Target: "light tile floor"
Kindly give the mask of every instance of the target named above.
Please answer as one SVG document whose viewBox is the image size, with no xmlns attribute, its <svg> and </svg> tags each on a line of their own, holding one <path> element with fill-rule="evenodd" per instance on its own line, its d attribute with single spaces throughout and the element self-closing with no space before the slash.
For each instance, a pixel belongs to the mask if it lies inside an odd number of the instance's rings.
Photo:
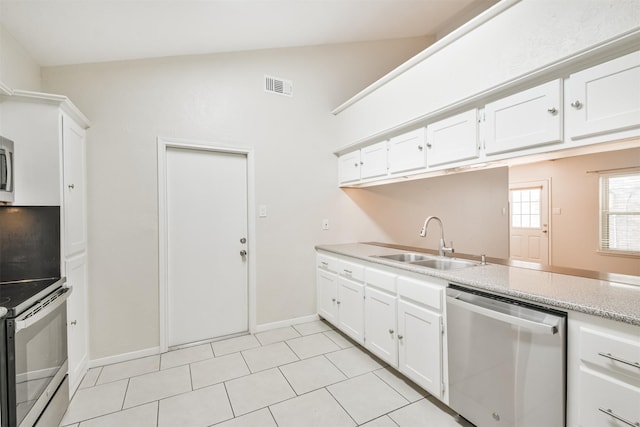
<svg viewBox="0 0 640 427">
<path fill-rule="evenodd" d="M 432 397 L 322 321 L 316 321 L 303 324 L 215 342 L 89 370 L 70 404 L 60 426 L 83 427 L 254 427 L 335 427 L 348 426 L 387 427 L 472 427 Z"/>
</svg>

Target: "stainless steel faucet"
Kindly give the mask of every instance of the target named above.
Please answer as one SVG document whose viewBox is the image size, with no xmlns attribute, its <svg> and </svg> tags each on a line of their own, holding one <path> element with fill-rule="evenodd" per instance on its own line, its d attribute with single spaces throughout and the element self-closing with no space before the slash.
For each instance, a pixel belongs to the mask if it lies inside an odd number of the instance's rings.
<svg viewBox="0 0 640 427">
<path fill-rule="evenodd" d="M 426 219 L 422 228 L 420 232 L 420 237 L 425 237 L 428 224 L 432 220 L 436 220 L 440 225 L 441 233 L 441 237 L 439 243 L 439 256 L 445 256 L 445 253 L 454 253 L 454 249 L 452 246 L 448 247 L 445 244 L 443 225 L 441 220 L 436 216 L 430 216 L 426 218 Z"/>
</svg>

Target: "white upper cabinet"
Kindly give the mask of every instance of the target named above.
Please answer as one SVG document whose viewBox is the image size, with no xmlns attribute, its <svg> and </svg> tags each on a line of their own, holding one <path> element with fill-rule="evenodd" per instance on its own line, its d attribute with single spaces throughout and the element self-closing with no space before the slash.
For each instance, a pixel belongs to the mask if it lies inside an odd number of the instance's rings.
<svg viewBox="0 0 640 427">
<path fill-rule="evenodd" d="M 390 174 L 414 171 L 426 168 L 426 128 L 420 128 L 413 131 L 394 137 L 389 140 L 389 172 Z"/>
<path fill-rule="evenodd" d="M 361 175 L 360 154 L 360 150 L 356 150 L 345 154 L 339 157 L 339 184 L 352 183 L 360 180 Z"/>
<path fill-rule="evenodd" d="M 479 158 L 477 108 L 463 113 L 455 115 L 431 124 L 427 126 L 427 145 L 428 149 L 427 158 L 427 166 L 432 167 L 467 160 Z"/>
<path fill-rule="evenodd" d="M 360 173 L 361 175 L 361 179 L 374 178 L 386 176 L 388 170 L 387 141 L 383 141 L 366 147 L 365 147 L 360 150 L 361 169 Z"/>
<path fill-rule="evenodd" d="M 584 70 L 571 75 L 568 81 L 568 101 L 570 105 L 567 112 L 569 136 L 574 139 L 637 127 L 640 127 L 640 50 L 632 53 Z"/>
<path fill-rule="evenodd" d="M 555 80 L 545 84 L 523 91 L 485 105 L 486 122 L 485 149 L 488 155 L 497 154 L 520 150 L 527 148 L 562 142 L 562 80 Z"/>
</svg>

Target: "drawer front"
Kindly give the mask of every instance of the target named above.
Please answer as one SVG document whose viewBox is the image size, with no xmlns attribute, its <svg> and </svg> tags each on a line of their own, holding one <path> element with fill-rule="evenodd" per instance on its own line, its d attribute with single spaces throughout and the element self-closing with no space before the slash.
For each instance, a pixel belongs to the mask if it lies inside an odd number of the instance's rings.
<svg viewBox="0 0 640 427">
<path fill-rule="evenodd" d="M 316 259 L 316 263 L 317 267 L 328 271 L 337 272 L 339 267 L 339 260 L 335 258 L 321 254 L 317 254 Z"/>
<path fill-rule="evenodd" d="M 640 380 L 640 336 L 635 340 L 628 339 L 585 327 L 580 327 L 580 358 L 584 363 L 597 366 L 610 372 L 614 372 Z"/>
<path fill-rule="evenodd" d="M 364 282 L 365 271 L 365 267 L 361 265 L 343 260 L 339 260 L 338 268 L 337 272 L 341 275 L 352 279 L 357 281 Z"/>
<path fill-rule="evenodd" d="M 437 310 L 442 310 L 442 306 L 444 287 L 434 285 L 426 282 L 400 276 L 397 280 L 398 292 L 401 297 L 409 299 L 421 304 L 429 306 Z"/>
<path fill-rule="evenodd" d="M 365 281 L 367 285 L 370 285 L 392 293 L 396 293 L 396 281 L 397 275 L 389 272 L 371 268 L 365 268 Z"/>
<path fill-rule="evenodd" d="M 606 426 L 617 427 L 632 426 L 640 422 L 640 388 L 582 368 L 580 372 L 580 387 L 581 393 L 579 413 L 580 427 L 597 427 Z"/>
</svg>

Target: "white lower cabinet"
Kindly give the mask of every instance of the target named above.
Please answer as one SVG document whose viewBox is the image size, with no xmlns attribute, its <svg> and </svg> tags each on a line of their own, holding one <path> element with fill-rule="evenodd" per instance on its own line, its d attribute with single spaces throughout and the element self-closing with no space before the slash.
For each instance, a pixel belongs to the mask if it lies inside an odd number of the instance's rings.
<svg viewBox="0 0 640 427">
<path fill-rule="evenodd" d="M 631 426 L 640 426 L 640 327 L 580 313 L 569 312 L 569 323 L 567 357 L 567 427 Z"/>
<path fill-rule="evenodd" d="M 443 394 L 442 385 L 442 336 L 441 329 L 442 315 L 401 299 L 398 303 L 398 331 L 399 353 L 399 370 L 408 377 L 436 397 L 441 398 Z"/>
<path fill-rule="evenodd" d="M 397 318 L 396 305 L 397 299 L 395 295 L 367 286 L 365 293 L 365 305 L 364 309 L 365 317 L 365 347 L 374 354 L 390 365 L 397 368 L 398 364 L 397 323 Z"/>
<path fill-rule="evenodd" d="M 372 267 L 366 262 L 358 263 L 353 259 L 347 260 L 318 253 L 317 262 L 318 314 L 368 350 L 434 396 L 447 403 L 444 387 L 446 382 L 444 319 L 444 290 L 447 285 L 446 281 L 407 272 L 401 269 Z"/>
<path fill-rule="evenodd" d="M 352 280 L 338 276 L 338 316 L 337 327 L 353 339 L 360 344 L 364 344 L 364 286 Z"/>
</svg>

